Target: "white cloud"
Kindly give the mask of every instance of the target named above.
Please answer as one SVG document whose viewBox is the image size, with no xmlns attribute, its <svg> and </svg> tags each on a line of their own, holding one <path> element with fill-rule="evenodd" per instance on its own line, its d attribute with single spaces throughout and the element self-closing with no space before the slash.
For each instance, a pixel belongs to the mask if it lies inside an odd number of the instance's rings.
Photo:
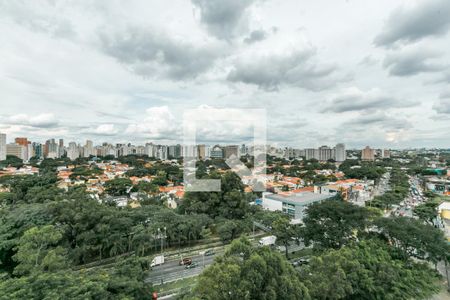
<svg viewBox="0 0 450 300">
<path fill-rule="evenodd" d="M 32 116 L 25 114 L 20 114 L 14 115 L 8 118 L 7 121 L 12 124 L 20 125 L 24 125 L 33 127 L 46 128 L 53 127 L 57 126 L 59 122 L 58 121 L 53 114 L 49 113 L 43 113 L 45 114 L 33 115 Z"/>
<path fill-rule="evenodd" d="M 161 106 L 159 107 L 152 107 L 147 109 L 144 118 L 128 126 L 125 132 L 127 134 L 133 134 L 141 136 L 150 139 L 167 139 L 168 137 L 172 137 L 180 133 L 176 131 L 180 129 L 180 124 L 170 110 L 168 106 Z"/>
<path fill-rule="evenodd" d="M 118 130 L 116 129 L 114 124 L 102 124 L 98 126 L 91 132 L 94 134 L 103 136 L 116 135 L 118 132 Z"/>
</svg>

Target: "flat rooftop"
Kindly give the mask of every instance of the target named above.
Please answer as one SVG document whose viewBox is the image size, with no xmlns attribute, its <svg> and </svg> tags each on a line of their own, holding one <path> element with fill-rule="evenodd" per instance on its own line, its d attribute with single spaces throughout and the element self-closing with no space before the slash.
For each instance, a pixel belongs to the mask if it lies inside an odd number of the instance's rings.
<svg viewBox="0 0 450 300">
<path fill-rule="evenodd" d="M 280 195 L 276 194 L 266 194 L 265 197 L 269 199 L 287 203 L 289 204 L 298 205 L 307 205 L 316 202 L 328 199 L 334 197 L 333 195 L 326 195 L 309 192 L 304 192 L 302 193 L 296 193 L 291 195 L 285 196 Z"/>
</svg>

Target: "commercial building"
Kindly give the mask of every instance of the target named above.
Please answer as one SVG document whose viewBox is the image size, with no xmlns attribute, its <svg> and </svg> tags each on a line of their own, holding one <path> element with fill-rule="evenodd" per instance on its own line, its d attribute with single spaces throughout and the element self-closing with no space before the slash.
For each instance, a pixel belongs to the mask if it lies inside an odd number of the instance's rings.
<svg viewBox="0 0 450 300">
<path fill-rule="evenodd" d="M 271 193 L 263 193 L 262 206 L 265 209 L 271 211 L 281 211 L 291 217 L 296 221 L 300 221 L 304 218 L 306 209 L 309 205 L 329 199 L 333 197 L 332 195 L 328 195 L 320 194 L 309 192 L 303 192 L 301 193 L 296 193 L 285 196 Z"/>
</svg>

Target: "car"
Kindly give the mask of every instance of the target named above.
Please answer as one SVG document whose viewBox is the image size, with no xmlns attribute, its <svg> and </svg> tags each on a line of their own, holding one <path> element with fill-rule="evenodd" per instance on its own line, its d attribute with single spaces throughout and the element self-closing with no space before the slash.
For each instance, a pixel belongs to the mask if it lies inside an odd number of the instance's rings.
<svg viewBox="0 0 450 300">
<path fill-rule="evenodd" d="M 304 257 L 306 258 L 301 258 L 296 260 L 292 262 L 291 261 L 292 266 L 297 267 L 297 266 L 301 266 L 309 263 L 310 259 L 309 257 Z"/>
<path fill-rule="evenodd" d="M 191 265 L 192 263 L 192 258 L 182 258 L 184 259 L 180 260 L 179 264 L 180 266 L 183 265 L 188 266 L 186 265 Z"/>
<path fill-rule="evenodd" d="M 210 256 L 215 255 L 215 254 L 214 250 L 210 249 L 208 250 L 206 250 L 204 254 L 206 256 Z"/>
<path fill-rule="evenodd" d="M 195 268 L 199 265 L 197 263 L 193 262 L 189 263 L 191 264 L 185 266 L 185 269 L 190 269 Z"/>
</svg>

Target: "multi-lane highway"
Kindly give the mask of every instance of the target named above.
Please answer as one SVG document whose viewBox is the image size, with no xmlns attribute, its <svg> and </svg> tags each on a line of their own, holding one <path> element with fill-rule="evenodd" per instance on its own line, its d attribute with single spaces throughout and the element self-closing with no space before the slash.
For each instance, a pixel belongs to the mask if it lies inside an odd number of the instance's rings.
<svg viewBox="0 0 450 300">
<path fill-rule="evenodd" d="M 407 197 L 397 206 L 393 206 L 392 215 L 402 216 L 413 217 L 413 211 L 414 207 L 423 203 L 427 200 L 424 196 L 420 184 L 418 177 L 410 177 L 409 181 L 410 185 L 410 189 Z"/>
<path fill-rule="evenodd" d="M 179 260 L 170 260 L 161 265 L 153 267 L 145 281 L 150 282 L 154 285 L 157 285 L 174 281 L 185 278 L 196 276 L 200 274 L 206 267 L 210 265 L 214 262 L 214 258 L 218 256 L 223 254 L 223 250 L 216 250 L 216 252 L 214 255 L 206 256 L 200 254 L 193 256 L 188 257 L 193 259 L 191 260 L 198 265 L 193 268 L 187 269 L 183 266 L 179 266 Z M 298 251 L 305 248 L 305 244 L 301 243 L 298 245 L 294 243 L 288 247 L 288 252 L 291 253 Z M 275 248 L 283 254 L 284 254 L 284 246 L 279 246 Z M 253 241 L 254 245 L 257 246 L 257 241 Z"/>
<path fill-rule="evenodd" d="M 186 269 L 185 266 L 179 266 L 179 260 L 166 261 L 163 265 L 156 266 L 149 272 L 149 276 L 146 278 L 146 282 L 150 282 L 155 285 L 169 282 L 181 279 L 199 275 L 203 270 L 206 267 L 213 263 L 215 257 L 222 252 L 209 256 L 200 255 L 191 256 L 193 263 L 197 263 L 196 267 L 190 269 Z"/>
</svg>

